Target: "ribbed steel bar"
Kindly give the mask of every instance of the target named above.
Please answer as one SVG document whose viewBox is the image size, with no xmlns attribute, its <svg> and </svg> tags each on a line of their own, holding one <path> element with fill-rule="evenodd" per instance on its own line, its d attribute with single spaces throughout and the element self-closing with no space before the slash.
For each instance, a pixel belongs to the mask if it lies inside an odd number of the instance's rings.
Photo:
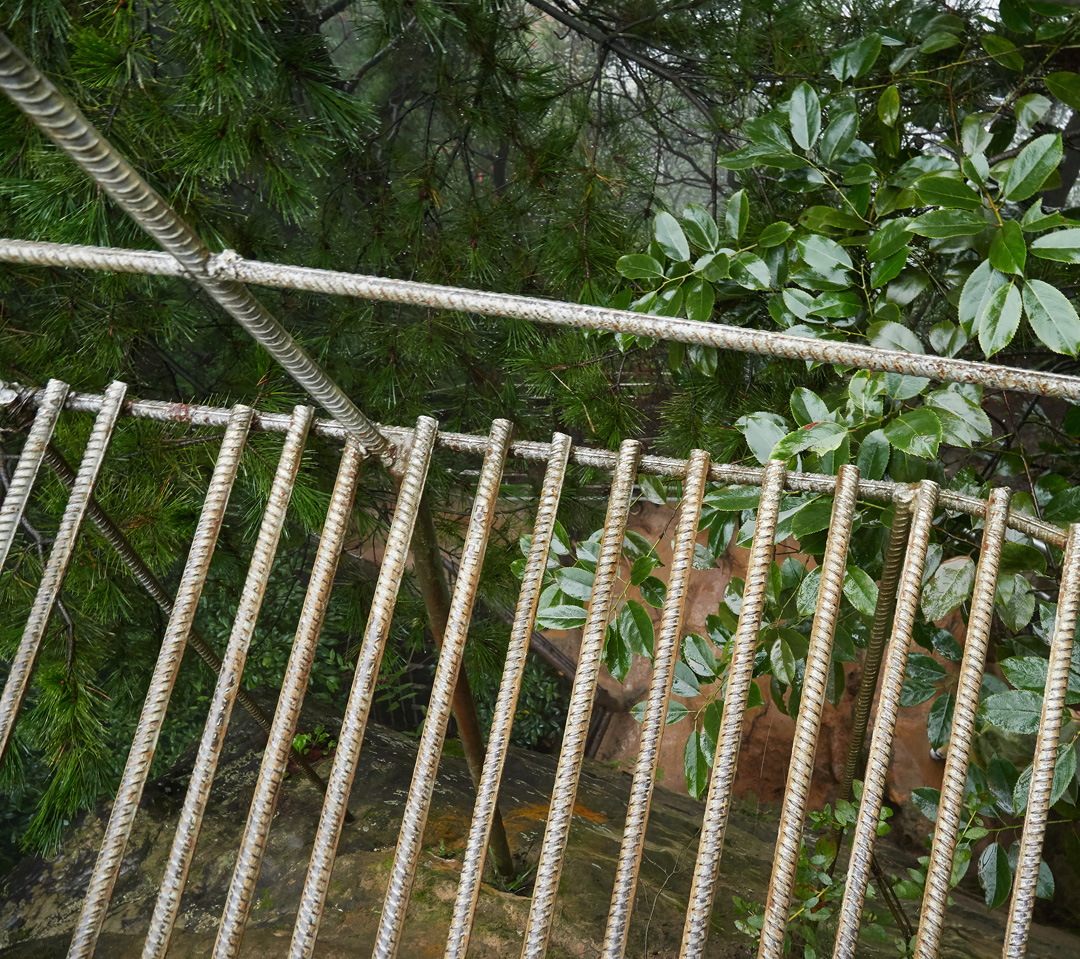
<svg viewBox="0 0 1080 959">
<path fill-rule="evenodd" d="M 252 801 L 215 945 L 214 959 L 226 959 L 237 955 L 252 902 L 274 813 L 331 592 L 352 509 L 362 461 L 362 451 L 357 441 L 349 440 L 344 450 L 288 663 L 267 746 L 264 751 Z"/>
<path fill-rule="evenodd" d="M 775 536 L 784 484 L 785 468 L 783 462 L 771 461 L 766 468 L 747 569 L 742 603 L 734 639 L 725 700 L 690 893 L 680 952 L 681 959 L 699 959 L 703 954 L 710 921 L 742 736 L 744 717 L 765 602 L 769 570 L 775 553 Z"/>
<path fill-rule="evenodd" d="M 24 443 L 0 510 L 0 571 L 2 571 L 16 532 L 24 512 L 47 446 L 51 438 L 68 392 L 68 384 L 52 378 L 41 395 L 41 401 Z"/>
<path fill-rule="evenodd" d="M 546 826 L 538 864 L 522 954 L 523 959 L 538 959 L 545 955 L 563 861 L 582 765 L 608 623 L 612 608 L 625 532 L 641 448 L 637 441 L 627 440 L 621 444 L 615 468 L 587 616 L 585 624 Z"/>
<path fill-rule="evenodd" d="M 232 629 L 210 707 L 144 948 L 143 959 L 159 959 L 166 953 L 201 826 L 203 816 L 251 641 L 273 563 L 302 456 L 312 416 L 312 408 L 300 406 L 293 411 L 293 429 L 286 435 L 246 578 L 239 600 Z"/>
<path fill-rule="evenodd" d="M 676 525 L 669 581 L 654 652 L 653 669 L 623 833 L 602 953 L 603 959 L 622 959 L 625 953 L 658 761 L 660 746 L 668 708 L 675 663 L 678 659 L 684 610 L 710 461 L 708 452 L 694 450 L 690 456 L 684 480 L 683 499 Z"/>
<path fill-rule="evenodd" d="M 494 518 L 505 460 L 512 428 L 508 420 L 495 420 L 492 425 L 489 449 L 482 467 L 450 607 L 450 612 L 437 665 L 412 780 L 404 808 L 403 818 L 373 952 L 374 959 L 393 959 L 397 953 L 449 718 L 490 530 Z"/>
<path fill-rule="evenodd" d="M 97 527 L 102 536 L 116 552 L 140 585 L 166 615 L 171 617 L 173 613 L 173 601 L 163 586 L 115 523 L 92 495 L 88 507 L 87 516 Z M 213 648 L 193 624 L 188 633 L 188 642 L 207 667 L 216 674 L 221 672 L 222 661 Z M 45 448 L 45 460 L 66 486 L 73 487 L 76 473 L 51 443 Z M 268 734 L 271 728 L 271 719 L 248 692 L 242 688 L 237 691 L 236 700 Z M 293 760 L 305 777 L 323 793 L 327 785 L 299 751 L 294 751 Z M 238 406 L 234 410 L 244 409 L 249 420 L 252 414 L 250 408 Z"/>
<path fill-rule="evenodd" d="M 89 436 L 74 486 L 68 500 L 14 659 L 10 666 L 0 703 L 0 762 L 5 754 L 17 715 L 28 687 L 30 677 L 82 525 L 94 485 L 100 474 L 119 414 L 120 404 L 126 392 L 126 383 L 114 382 L 106 389 L 105 399 Z"/>
<path fill-rule="evenodd" d="M 108 193 L 128 216 L 167 251 L 200 286 L 276 359 L 295 381 L 375 454 L 388 454 L 389 443 L 334 382 L 241 282 L 211 269 L 214 257 L 198 235 L 112 146 L 81 113 L 5 36 L 0 32 L 0 90 L 89 175 L 96 185 Z"/>
<path fill-rule="evenodd" d="M 870 714 L 876 691 L 885 644 L 891 629 L 900 577 L 906 552 L 915 493 L 911 487 L 905 487 L 896 500 L 888 544 L 886 548 L 874 616 L 862 668 L 852 723 L 852 737 L 837 799 L 851 800 L 853 783 L 858 773 Z"/>
<path fill-rule="evenodd" d="M 821 566 L 821 576 L 793 742 L 772 873 L 768 890 L 758 953 L 759 959 L 779 959 L 783 956 L 791 900 L 794 889 L 819 732 L 831 665 L 834 635 L 839 612 L 852 527 L 855 517 L 859 472 L 856 466 L 845 465 L 840 468 L 825 551 Z"/>
<path fill-rule="evenodd" d="M 356 297 L 378 301 L 526 320 L 538 323 L 609 331 L 698 345 L 924 377 L 937 381 L 967 383 L 998 389 L 1080 400 L 1080 378 L 960 359 L 878 348 L 855 342 L 841 342 L 796 336 L 792 334 L 668 318 L 581 304 L 249 260 L 230 250 L 199 262 L 199 268 L 219 280 Z M 198 275 L 178 255 L 173 263 L 167 254 L 111 248 L 41 243 L 4 239 L 0 241 L 0 260 L 40 265 L 86 268 L 170 276 Z"/>
<path fill-rule="evenodd" d="M 846 885 L 841 905 L 839 926 L 834 951 L 834 959 L 853 959 L 856 953 L 861 914 L 869 879 L 873 842 L 876 835 L 892 747 L 901 691 L 920 594 L 925 561 L 937 500 L 938 486 L 930 481 L 922 481 L 915 496 L 909 541 L 901 576 L 891 638 L 886 653 L 861 800 L 854 831 Z"/>
<path fill-rule="evenodd" d="M 514 716 L 554 530 L 566 470 L 572 446 L 571 437 L 556 433 L 552 440 L 552 455 L 545 474 L 535 523 L 508 647 L 506 661 L 494 712 L 481 779 L 467 841 L 444 959 L 464 959 L 467 952 L 489 836 L 495 811 L 500 781 L 504 770 Z"/>
<path fill-rule="evenodd" d="M 438 426 L 435 420 L 421 416 L 407 453 L 396 505 L 365 630 L 358 662 L 338 739 L 337 747 L 289 952 L 291 959 L 312 956 L 342 827 L 393 612 L 402 579 L 419 503 L 427 475 Z"/>
<path fill-rule="evenodd" d="M 121 781 L 68 953 L 69 959 L 83 959 L 93 955 L 146 781 L 166 711 L 237 471 L 250 424 L 252 409 L 240 406 L 235 409 L 232 422 L 224 437 L 177 592 L 176 602 L 169 620 Z"/>
<path fill-rule="evenodd" d="M 988 498 L 989 503 L 973 590 L 942 785 L 914 952 L 915 959 L 937 959 L 947 903 L 956 845 L 964 814 L 963 804 L 970 756 L 994 609 L 999 567 L 1005 538 L 1011 493 L 1005 489 L 993 489 Z"/>
<path fill-rule="evenodd" d="M 1069 682 L 1070 665 L 1076 634 L 1078 609 L 1080 605 L 1080 524 L 1073 524 L 1069 529 L 1067 545 L 1063 559 L 1057 610 L 1050 651 L 1046 684 L 1032 767 L 1032 773 L 1004 942 L 1003 959 L 1024 959 L 1038 880 L 1061 728 Z"/>
<path fill-rule="evenodd" d="M 224 427 L 228 421 L 229 409 L 202 405 L 131 399 L 123 404 L 124 415 L 164 422 L 183 422 L 195 426 Z M 1009 528 L 1064 549 L 1066 533 L 1061 528 L 1025 513 L 1010 513 Z M 726 484 L 760 486 L 763 481 L 763 468 L 713 463 L 710 468 L 709 481 Z M 859 485 L 859 500 L 888 504 L 908 495 L 910 488 L 907 484 L 861 479 Z M 784 488 L 791 492 L 834 494 L 836 476 L 788 471 Z M 671 457 L 642 455 L 638 473 L 679 479 L 685 474 L 686 460 Z M 486 436 L 440 431 L 437 441 L 438 448 L 483 455 L 488 441 Z M 604 449 L 575 446 L 571 454 L 572 464 L 613 472 L 616 454 Z M 985 500 L 948 490 L 940 490 L 939 501 L 941 507 L 979 517 L 985 517 Z M 550 444 L 532 441 L 514 441 L 507 456 L 531 462 L 546 462 L 552 454 Z M 101 395 L 70 392 L 64 409 L 75 412 L 96 413 L 101 405 Z M 252 430 L 285 433 L 289 417 L 283 414 L 255 412 Z M 36 405 L 40 396 L 40 390 L 17 390 L 0 381 L 0 408 L 20 401 Z M 349 433 L 343 426 L 331 420 L 316 420 L 311 430 L 317 435 L 342 442 Z M 411 429 L 380 424 L 378 428 L 391 442 L 398 444 L 410 441 Z"/>
</svg>

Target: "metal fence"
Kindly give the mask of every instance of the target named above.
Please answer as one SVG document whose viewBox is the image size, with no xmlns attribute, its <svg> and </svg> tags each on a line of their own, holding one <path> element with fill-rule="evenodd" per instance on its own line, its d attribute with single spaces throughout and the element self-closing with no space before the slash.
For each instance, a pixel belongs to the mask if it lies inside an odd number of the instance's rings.
<svg viewBox="0 0 1080 959">
<path fill-rule="evenodd" d="M 854 957 L 933 518 L 939 508 L 967 512 L 985 523 L 915 954 L 938 955 L 1002 547 L 1009 528 L 1065 550 L 1048 676 L 1003 956 L 1016 959 L 1024 954 L 1038 875 L 1080 596 L 1080 525 L 1067 531 L 1010 509 L 1008 491 L 998 490 L 984 500 L 937 488 L 863 480 L 852 465 L 831 476 L 795 472 L 776 461 L 761 469 L 712 463 L 706 450 L 685 460 L 645 455 L 636 441 L 626 441 L 617 453 L 580 447 L 557 433 L 549 443 L 513 442 L 508 422 L 495 421 L 488 437 L 446 433 L 425 416 L 412 428 L 378 426 L 366 418 L 242 284 L 246 281 L 610 330 L 1080 399 L 1080 379 L 995 366 L 559 303 L 252 262 L 213 253 L 37 70 L 0 35 L 0 86 L 167 250 L 162 254 L 0 240 L 0 260 L 190 277 L 261 342 L 335 419 L 316 420 L 311 409 L 299 406 L 289 416 L 127 399 L 124 383 L 114 383 L 101 395 L 76 394 L 60 381 L 27 393 L 0 385 L 0 406 L 35 410 L 0 516 L 0 564 L 6 559 L 42 462 L 54 468 L 72 490 L 0 701 L 0 752 L 6 748 L 83 522 L 89 516 L 169 618 L 147 697 L 70 948 L 72 958 L 94 954 L 185 645 L 190 642 L 219 675 L 143 953 L 161 957 L 167 950 L 232 708 L 237 701 L 260 716 L 238 687 L 307 436 L 313 432 L 343 441 L 340 465 L 275 715 L 260 718 L 270 734 L 217 936 L 214 957 L 236 956 L 239 949 L 363 461 L 378 455 L 398 478 L 398 495 L 329 780 L 307 771 L 326 794 L 288 953 L 295 959 L 312 955 L 393 612 L 410 551 L 423 535 L 426 479 L 434 448 L 441 446 L 484 458 L 457 578 L 447 607 L 432 692 L 380 920 L 374 955 L 388 959 L 397 953 L 449 716 L 459 687 L 463 652 L 506 458 L 544 462 L 545 477 L 490 736 L 473 769 L 477 795 L 445 955 L 465 956 L 488 843 L 498 826 L 496 800 L 567 464 L 573 462 L 611 471 L 611 486 L 596 572 L 524 937 L 523 958 L 546 955 L 634 485 L 641 474 L 675 477 L 683 482 L 671 568 L 603 948 L 604 957 L 623 956 L 682 624 L 687 585 L 706 482 L 760 487 L 761 494 L 680 953 L 684 958 L 703 955 L 723 847 L 782 494 L 804 490 L 834 497 L 759 956 L 782 955 L 851 531 L 859 501 L 892 504 L 894 517 L 856 712 L 856 739 L 865 734 L 872 700 L 877 704 L 833 956 Z M 170 598 L 92 496 L 121 415 L 222 427 L 217 460 L 176 595 Z M 247 437 L 253 429 L 284 433 L 283 445 L 231 634 L 220 660 L 193 628 L 194 615 Z M 49 443 L 64 410 L 94 414 L 94 425 L 77 471 L 71 470 Z"/>
</svg>

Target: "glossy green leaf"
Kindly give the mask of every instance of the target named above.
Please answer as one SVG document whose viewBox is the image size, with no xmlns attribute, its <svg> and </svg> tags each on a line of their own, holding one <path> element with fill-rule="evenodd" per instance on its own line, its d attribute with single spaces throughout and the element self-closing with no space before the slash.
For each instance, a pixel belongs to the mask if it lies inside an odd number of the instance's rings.
<svg viewBox="0 0 1080 959">
<path fill-rule="evenodd" d="M 672 694 L 687 698 L 697 696 L 700 692 L 700 683 L 691 668 L 681 661 L 677 661 L 674 666 L 673 673 Z"/>
<path fill-rule="evenodd" d="M 1029 94 L 1018 99 L 1014 107 L 1014 112 L 1018 122 L 1029 129 L 1042 120 L 1052 106 L 1052 102 L 1040 94 Z"/>
<path fill-rule="evenodd" d="M 932 748 L 941 749 L 948 740 L 956 701 L 954 695 L 949 692 L 938 697 L 931 706 L 927 720 L 927 730 L 929 742 Z"/>
<path fill-rule="evenodd" d="M 872 236 L 867 247 L 867 259 L 872 262 L 883 260 L 894 255 L 908 245 L 912 239 L 910 233 L 906 228 L 910 221 L 906 216 L 879 223 L 879 228 Z"/>
<path fill-rule="evenodd" d="M 711 284 L 704 280 L 694 277 L 685 284 L 684 293 L 684 304 L 687 317 L 692 320 L 706 322 L 711 318 L 715 299 L 715 291 Z"/>
<path fill-rule="evenodd" d="M 1013 42 L 1004 37 L 997 34 L 984 34 L 980 40 L 984 49 L 998 64 L 1010 70 L 1021 71 L 1024 65 L 1023 57 Z"/>
<path fill-rule="evenodd" d="M 872 432 L 865 437 L 860 445 L 856 460 L 861 476 L 873 480 L 883 479 L 888 465 L 890 454 L 890 445 L 883 431 L 879 429 Z"/>
<path fill-rule="evenodd" d="M 666 599 L 666 586 L 660 578 L 653 576 L 649 576 L 638 587 L 640 595 L 647 604 L 655 608 L 662 608 Z"/>
<path fill-rule="evenodd" d="M 790 407 L 795 421 L 798 426 L 804 426 L 825 420 L 830 416 L 829 409 L 823 400 L 813 391 L 803 387 L 799 387 L 791 394 Z"/>
<path fill-rule="evenodd" d="M 699 798 L 708 786 L 709 776 L 709 762 L 702 745 L 702 733 L 696 730 L 688 737 L 684 752 L 684 769 L 688 792 L 692 798 Z"/>
<path fill-rule="evenodd" d="M 949 356 L 955 356 L 968 343 L 968 336 L 961 327 L 949 321 L 945 320 L 932 326 L 928 334 L 929 343 L 934 351 L 940 355 Z"/>
<path fill-rule="evenodd" d="M 870 285 L 875 288 L 879 288 L 897 278 L 907 266 L 909 256 L 911 251 L 909 247 L 905 247 L 886 259 L 873 263 L 871 270 Z"/>
<path fill-rule="evenodd" d="M 795 657 L 789 644 L 785 638 L 777 638 L 771 647 L 769 655 L 773 676 L 781 683 L 786 686 L 792 685 L 796 672 L 796 664 Z"/>
<path fill-rule="evenodd" d="M 958 44 L 959 40 L 952 32 L 941 30 L 933 32 L 923 40 L 919 47 L 920 51 L 925 54 L 933 54 L 952 47 Z"/>
<path fill-rule="evenodd" d="M 821 497 L 811 501 L 795 513 L 791 522 L 793 536 L 798 540 L 812 534 L 829 528 L 833 505 L 831 497 Z"/>
<path fill-rule="evenodd" d="M 709 492 L 705 497 L 705 503 L 715 509 L 723 511 L 740 511 L 750 509 L 756 509 L 760 501 L 760 488 L 749 486 L 725 486 Z"/>
<path fill-rule="evenodd" d="M 715 221 L 709 212 L 703 207 L 697 204 L 688 204 L 684 210 L 682 216 L 682 225 L 685 234 L 691 244 L 703 252 L 714 252 L 720 244 L 719 230 Z"/>
<path fill-rule="evenodd" d="M 867 329 L 866 335 L 871 345 L 879 348 L 896 350 L 920 354 L 924 352 L 923 347 L 916 334 L 906 327 L 899 323 L 891 321 L 884 321 L 871 324 Z"/>
<path fill-rule="evenodd" d="M 665 211 L 661 211 L 654 219 L 654 235 L 657 242 L 667 257 L 676 262 L 690 261 L 690 249 L 686 238 L 681 227 L 675 217 Z"/>
<path fill-rule="evenodd" d="M 744 251 L 737 254 L 731 259 L 730 268 L 730 276 L 737 283 L 745 288 L 756 291 L 770 288 L 772 279 L 768 265 L 759 257 L 748 251 Z"/>
<path fill-rule="evenodd" d="M 1074 356 L 1080 351 L 1080 319 L 1074 306 L 1058 289 L 1041 280 L 1028 280 L 1023 291 L 1023 306 L 1033 330 L 1040 340 L 1053 351 Z"/>
<path fill-rule="evenodd" d="M 757 245 L 762 248 L 769 248 L 778 246 L 786 241 L 795 230 L 790 224 L 780 221 L 771 224 L 763 229 L 758 238 Z"/>
<path fill-rule="evenodd" d="M 847 565 L 842 588 L 843 594 L 858 611 L 865 616 L 873 616 L 876 607 L 878 596 L 878 586 L 865 570 L 858 566 Z"/>
<path fill-rule="evenodd" d="M 992 266 L 1003 273 L 1022 275 L 1026 264 L 1027 248 L 1020 225 L 1015 221 L 1005 221 L 1002 226 L 995 231 L 989 252 L 989 260 Z"/>
<path fill-rule="evenodd" d="M 632 665 L 633 653 L 629 643 L 621 630 L 621 617 L 618 623 L 609 624 L 605 637 L 604 656 L 604 662 L 613 678 L 620 683 L 624 680 Z"/>
<path fill-rule="evenodd" d="M 638 655 L 651 656 L 654 648 L 654 626 L 648 613 L 641 604 L 633 600 L 628 600 L 620 612 L 619 619 L 620 630 L 632 652 Z"/>
<path fill-rule="evenodd" d="M 986 357 L 990 357 L 1003 348 L 1011 341 L 1019 325 L 1022 304 L 1021 295 L 1015 284 L 1011 282 L 997 289 L 987 300 L 983 311 L 976 320 L 979 342 Z"/>
<path fill-rule="evenodd" d="M 963 604 L 970 597 L 975 579 L 976 565 L 970 557 L 955 557 L 941 563 L 924 587 L 922 595 L 922 608 L 925 619 L 930 622 L 942 619 Z"/>
<path fill-rule="evenodd" d="M 1068 263 L 1080 263 L 1080 228 L 1071 228 L 1047 233 L 1033 240 L 1030 245 L 1030 252 L 1034 255 L 1044 259 Z"/>
<path fill-rule="evenodd" d="M 842 111 L 832 119 L 821 138 L 819 146 L 819 154 L 823 163 L 831 165 L 846 154 L 853 144 L 858 132 L 858 117 L 854 110 Z"/>
<path fill-rule="evenodd" d="M 915 218 L 908 223 L 907 230 L 918 235 L 930 238 L 949 238 L 959 236 L 976 234 L 983 231 L 988 225 L 984 216 L 979 212 L 971 210 L 935 210 Z"/>
<path fill-rule="evenodd" d="M 1012 164 L 1002 185 L 1002 194 L 1006 199 L 1016 202 L 1029 198 L 1037 192 L 1052 172 L 1056 169 L 1062 158 L 1062 142 L 1060 134 L 1047 134 L 1037 138 L 1022 149 Z"/>
<path fill-rule="evenodd" d="M 1012 872 L 1009 866 L 1007 851 L 998 843 L 994 842 L 982 851 L 979 859 L 978 872 L 979 881 L 984 891 L 986 905 L 992 909 L 999 908 L 1008 898 L 1012 884 Z"/>
<path fill-rule="evenodd" d="M 661 264 L 652 257 L 645 254 L 631 254 L 620 257 L 615 265 L 620 274 L 631 279 L 660 279 L 664 277 L 664 272 Z"/>
<path fill-rule="evenodd" d="M 1052 522 L 1065 524 L 1080 521 L 1080 487 L 1070 487 L 1054 495 L 1043 509 L 1043 518 Z"/>
<path fill-rule="evenodd" d="M 787 460 L 805 450 L 810 450 L 820 455 L 839 448 L 848 435 L 848 426 L 833 422 L 823 422 L 800 428 L 787 434 L 776 443 L 769 458 Z"/>
<path fill-rule="evenodd" d="M 800 255 L 807 266 L 823 273 L 836 269 L 846 270 L 852 268 L 852 261 L 850 256 L 844 248 L 834 241 L 819 235 L 809 235 L 798 239 L 797 244 Z"/>
<path fill-rule="evenodd" d="M 958 318 L 962 328 L 969 336 L 977 335 L 979 322 L 995 292 L 1004 285 L 1006 281 L 1003 275 L 992 267 L 989 260 L 985 260 L 973 271 L 964 285 L 958 305 Z"/>
<path fill-rule="evenodd" d="M 1042 695 L 1028 690 L 1008 690 L 990 695 L 983 702 L 982 710 L 985 720 L 1006 731 L 1025 735 L 1036 733 L 1038 729 L 1043 701 Z"/>
<path fill-rule="evenodd" d="M 792 94 L 789 105 L 789 118 L 792 136 L 795 142 L 805 150 L 809 150 L 817 139 L 821 129 L 821 111 L 817 93 L 805 82 L 799 85 Z"/>
<path fill-rule="evenodd" d="M 586 613 L 583 607 L 565 605 L 561 605 L 539 610 L 536 619 L 537 624 L 543 629 L 551 629 L 566 630 L 580 627 L 584 625 L 586 620 Z"/>
<path fill-rule="evenodd" d="M 925 205 L 938 206 L 956 209 L 978 210 L 983 207 L 979 195 L 960 178 L 942 175 L 923 176 L 915 184 L 914 189 Z"/>
<path fill-rule="evenodd" d="M 1001 661 L 1000 666 L 1006 677 L 1011 684 L 1019 689 L 1033 691 L 1041 694 L 1045 689 L 1048 671 L 1048 660 L 1038 656 L 1014 656 Z"/>
<path fill-rule="evenodd" d="M 595 574 L 591 571 L 576 567 L 562 567 L 554 571 L 554 579 L 561 592 L 571 597 L 584 601 L 588 601 L 591 595 Z"/>
<path fill-rule="evenodd" d="M 877 109 L 879 118 L 887 127 L 893 127 L 899 118 L 900 100 L 898 87 L 894 84 L 885 89 L 878 100 Z"/>
<path fill-rule="evenodd" d="M 830 69 L 836 80 L 854 79 L 862 76 L 870 70 L 880 53 L 883 40 L 879 34 L 872 33 L 864 37 L 840 47 L 832 56 L 830 62 Z"/>
<path fill-rule="evenodd" d="M 716 678 L 717 666 L 712 644 L 705 638 L 697 634 L 689 634 L 683 639 L 682 648 L 683 659 L 686 663 L 700 679 L 710 682 Z"/>
<path fill-rule="evenodd" d="M 1060 71 L 1051 73 L 1045 77 L 1045 83 L 1051 94 L 1074 110 L 1080 110 L 1080 75 L 1073 72 Z"/>
<path fill-rule="evenodd" d="M 906 454 L 922 458 L 930 459 L 935 457 L 942 438 L 942 429 L 940 420 L 934 411 L 925 406 L 916 408 L 905 413 L 885 426 L 883 431 L 892 446 Z"/>
<path fill-rule="evenodd" d="M 700 273 L 703 279 L 714 284 L 728 277 L 730 268 L 730 262 L 727 254 L 720 252 L 706 254 L 696 260 L 693 265 L 694 271 Z"/>
<path fill-rule="evenodd" d="M 740 190 L 729 198 L 725 215 L 725 231 L 727 236 L 737 239 L 741 236 L 747 226 L 749 213 L 749 206 L 745 191 Z"/>
<path fill-rule="evenodd" d="M 1061 214 L 1055 211 L 1047 212 L 1043 211 L 1041 198 L 1030 205 L 1020 221 L 1022 229 L 1026 232 L 1039 232 L 1067 225 L 1069 221 Z"/>
</svg>

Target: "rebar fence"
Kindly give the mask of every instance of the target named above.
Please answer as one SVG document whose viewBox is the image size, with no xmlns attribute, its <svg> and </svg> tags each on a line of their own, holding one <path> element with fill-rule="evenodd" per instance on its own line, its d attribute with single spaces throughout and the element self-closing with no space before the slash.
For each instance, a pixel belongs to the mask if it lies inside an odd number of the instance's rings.
<svg viewBox="0 0 1080 959">
<path fill-rule="evenodd" d="M 339 468 L 275 714 L 261 719 L 269 735 L 213 950 L 218 959 L 238 955 L 364 459 L 378 456 L 396 477 L 397 499 L 328 781 L 307 770 L 326 794 L 288 951 L 293 959 L 313 955 L 395 605 L 411 550 L 439 647 L 434 683 L 372 953 L 384 959 L 397 955 L 449 718 L 461 701 L 463 656 L 506 459 L 544 463 L 545 474 L 491 730 L 469 758 L 476 798 L 444 955 L 466 955 L 486 856 L 499 857 L 497 797 L 568 463 L 610 472 L 610 495 L 524 937 L 523 958 L 546 955 L 620 566 L 628 515 L 639 476 L 677 478 L 682 484 L 671 566 L 603 946 L 607 959 L 624 955 L 683 621 L 689 576 L 707 482 L 758 488 L 760 497 L 679 955 L 703 956 L 722 857 L 783 495 L 802 491 L 832 497 L 832 510 L 758 956 L 782 956 L 851 535 L 859 503 L 887 504 L 893 518 L 856 711 L 856 743 L 867 734 L 871 701 L 877 701 L 833 956 L 856 956 L 862 908 L 874 868 L 873 851 L 934 516 L 945 508 L 982 519 L 982 539 L 941 797 L 916 943 L 918 956 L 937 956 L 944 922 L 1000 559 L 1008 529 L 1064 550 L 1046 686 L 1003 956 L 1023 957 L 1031 919 L 1063 715 L 1080 592 L 1080 524 L 1066 531 L 1010 507 L 1007 490 L 980 499 L 937 487 L 864 480 L 853 465 L 834 476 L 795 472 L 774 461 L 762 469 L 713 462 L 705 449 L 683 459 L 647 455 L 634 440 L 614 452 L 578 446 L 559 433 L 548 443 L 512 440 L 510 423 L 495 420 L 488 436 L 445 433 L 427 416 L 411 427 L 374 425 L 243 286 L 250 282 L 651 336 L 726 348 L 1080 399 L 1080 379 L 997 366 L 554 302 L 246 261 L 211 251 L 57 90 L 0 35 L 0 87 L 167 251 L 159 254 L 0 240 L 0 260 L 146 273 L 192 278 L 266 348 L 334 419 L 322 421 L 303 405 L 286 415 L 129 399 L 124 383 L 113 383 L 102 395 L 74 393 L 56 379 L 38 391 L 0 385 L 0 409 L 34 411 L 0 514 L 0 567 L 7 558 L 42 463 L 50 464 L 71 491 L 0 699 L 0 758 L 7 747 L 84 521 L 89 516 L 168 618 L 157 663 L 68 954 L 89 958 L 102 930 L 186 643 L 219 673 L 142 954 L 163 957 L 168 949 L 232 709 L 237 702 L 259 715 L 239 686 L 305 445 L 311 433 L 341 441 Z M 93 497 L 117 423 L 127 416 L 221 428 L 219 451 L 176 594 L 170 598 Z M 252 430 L 284 434 L 278 463 L 226 648 L 220 660 L 194 629 L 195 614 L 245 444 Z M 425 492 L 433 451 L 440 446 L 483 459 L 455 584 L 445 603 L 439 597 L 441 571 L 424 565 L 419 544 L 433 537 Z M 77 471 L 69 468 L 50 443 L 61 415 L 93 414 L 93 426 Z M 858 770 L 854 760 L 844 775 L 847 789 Z"/>
</svg>

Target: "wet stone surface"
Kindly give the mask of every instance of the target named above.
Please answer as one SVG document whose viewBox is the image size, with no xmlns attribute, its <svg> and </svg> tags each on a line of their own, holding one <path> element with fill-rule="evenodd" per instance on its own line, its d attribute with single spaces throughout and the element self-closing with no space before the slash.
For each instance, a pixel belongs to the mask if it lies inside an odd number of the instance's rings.
<svg viewBox="0 0 1080 959">
<path fill-rule="evenodd" d="M 414 741 L 372 725 L 366 735 L 350 807 L 357 821 L 344 827 L 315 955 L 342 959 L 370 956 L 415 757 Z M 580 787 L 549 952 L 552 957 L 592 957 L 600 954 L 631 775 L 596 763 L 587 763 Z M 257 775 L 264 737 L 244 712 L 235 712 L 200 837 L 169 955 L 186 958 L 210 954 Z M 64 955 L 109 813 L 106 806 L 80 823 L 57 859 L 25 859 L 0 887 L 0 955 L 17 959 Z M 703 804 L 658 788 L 652 807 L 627 956 L 677 956 Z M 446 754 L 441 764 L 400 953 L 401 957 L 439 957 L 443 953 L 474 796 L 463 759 Z M 307 781 L 295 775 L 284 783 L 242 948 L 242 956 L 285 955 L 321 809 L 321 797 Z M 147 787 L 96 955 L 139 956 L 186 786 L 193 749 L 171 772 Z M 733 895 L 762 903 L 771 869 L 777 814 L 775 806 L 736 803 L 727 832 L 708 955 L 717 959 L 755 955 L 747 939 L 734 929 Z M 526 865 L 534 865 L 539 852 L 557 757 L 513 750 L 508 764 L 500 800 L 511 844 Z M 528 907 L 528 898 L 483 884 L 469 955 L 495 958 L 519 953 Z M 1005 915 L 1000 911 L 989 918 L 976 898 L 959 891 L 949 917 L 944 956 L 974 958 L 1000 955 Z M 1036 926 L 1028 955 L 1050 958 L 1080 955 L 1080 939 Z M 302 726 L 337 728 L 332 716 L 307 709 Z M 912 853 L 883 847 L 882 854 L 894 872 L 910 861 Z M 860 956 L 895 956 L 893 945 L 866 946 Z M 324 756 L 317 768 L 327 776 L 332 758 Z"/>
</svg>

